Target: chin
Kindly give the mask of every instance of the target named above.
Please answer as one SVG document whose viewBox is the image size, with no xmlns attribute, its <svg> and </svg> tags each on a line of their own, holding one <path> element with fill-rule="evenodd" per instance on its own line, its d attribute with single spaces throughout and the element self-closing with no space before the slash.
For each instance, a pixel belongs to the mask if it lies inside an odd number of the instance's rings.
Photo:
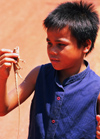
<svg viewBox="0 0 100 139">
<path fill-rule="evenodd" d="M 53 68 L 56 70 L 63 70 L 58 66 L 56 66 L 52 64 Z"/>
</svg>

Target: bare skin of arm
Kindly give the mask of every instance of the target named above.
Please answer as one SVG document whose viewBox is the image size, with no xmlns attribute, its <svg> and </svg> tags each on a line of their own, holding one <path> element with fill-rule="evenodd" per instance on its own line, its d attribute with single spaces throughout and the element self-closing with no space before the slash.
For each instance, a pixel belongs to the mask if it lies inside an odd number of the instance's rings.
<svg viewBox="0 0 100 139">
<path fill-rule="evenodd" d="M 100 92 L 98 97 L 97 104 L 97 113 L 98 115 L 96 117 L 98 123 L 97 124 L 97 128 L 96 135 L 97 139 L 100 139 Z"/>
<path fill-rule="evenodd" d="M 14 52 L 8 49 L 1 49 L 0 52 L 0 116 L 4 116 L 5 115 L 18 106 L 18 100 L 17 96 L 16 91 L 14 88 L 11 92 L 7 93 L 7 80 L 9 76 L 11 67 L 12 67 L 12 63 L 16 63 L 15 57 L 16 59 L 18 56 L 18 54 L 12 53 Z M 32 93 L 34 91 L 37 78 L 40 68 L 40 66 L 39 66 L 35 68 L 26 76 L 26 77 L 24 81 L 18 86 L 19 98 L 21 103 L 25 101 Z"/>
</svg>

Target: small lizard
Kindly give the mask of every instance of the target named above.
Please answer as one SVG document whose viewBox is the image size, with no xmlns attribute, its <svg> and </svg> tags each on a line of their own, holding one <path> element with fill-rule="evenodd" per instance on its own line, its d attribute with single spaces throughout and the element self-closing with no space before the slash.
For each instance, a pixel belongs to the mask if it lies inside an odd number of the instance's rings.
<svg viewBox="0 0 100 139">
<path fill-rule="evenodd" d="M 21 78 L 22 78 L 20 74 L 19 75 L 19 70 L 23 68 L 19 65 L 19 61 L 25 62 L 21 59 L 20 60 L 20 56 L 18 56 L 17 60 L 16 58 L 17 62 L 18 63 L 14 64 L 14 70 L 15 74 L 16 74 Z M 14 48 L 13 52 L 19 54 L 19 47 L 15 48 Z"/>
</svg>

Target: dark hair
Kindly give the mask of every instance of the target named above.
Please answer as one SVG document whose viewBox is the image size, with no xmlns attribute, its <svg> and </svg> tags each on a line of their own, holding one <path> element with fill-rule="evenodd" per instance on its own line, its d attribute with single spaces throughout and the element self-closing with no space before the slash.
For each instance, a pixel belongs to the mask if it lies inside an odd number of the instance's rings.
<svg viewBox="0 0 100 139">
<path fill-rule="evenodd" d="M 93 4 L 89 4 L 85 2 L 81 1 L 79 2 L 68 2 L 60 4 L 55 10 L 50 13 L 44 21 L 43 24 L 46 29 L 55 29 L 60 30 L 65 27 L 66 27 L 67 25 L 70 30 L 72 35 L 76 38 L 79 49 L 83 44 L 85 48 L 86 44 L 87 46 L 86 41 L 90 39 L 92 43 L 91 47 L 88 53 L 93 49 L 95 40 L 97 35 L 97 33 L 99 26 L 99 20 L 98 15 L 94 9 L 94 5 Z"/>
</svg>

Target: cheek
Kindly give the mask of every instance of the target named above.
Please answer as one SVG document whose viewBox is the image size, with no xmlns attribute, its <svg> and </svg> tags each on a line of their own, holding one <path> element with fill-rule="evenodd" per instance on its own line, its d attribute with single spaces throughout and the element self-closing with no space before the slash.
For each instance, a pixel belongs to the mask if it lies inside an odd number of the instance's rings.
<svg viewBox="0 0 100 139">
<path fill-rule="evenodd" d="M 47 47 L 47 54 L 49 52 L 48 45 Z"/>
<path fill-rule="evenodd" d="M 68 60 L 72 60 L 79 59 L 83 56 L 82 53 L 82 51 L 73 49 L 68 50 L 70 49 L 65 50 L 60 52 L 60 56 L 64 61 L 64 59 Z"/>
<path fill-rule="evenodd" d="M 49 52 L 47 48 L 47 54 L 49 57 Z"/>
<path fill-rule="evenodd" d="M 47 47 L 47 53 L 49 59 L 50 57 L 50 51 Z"/>
<path fill-rule="evenodd" d="M 49 54 L 50 53 L 50 49 L 47 45 L 47 53 Z"/>
</svg>

